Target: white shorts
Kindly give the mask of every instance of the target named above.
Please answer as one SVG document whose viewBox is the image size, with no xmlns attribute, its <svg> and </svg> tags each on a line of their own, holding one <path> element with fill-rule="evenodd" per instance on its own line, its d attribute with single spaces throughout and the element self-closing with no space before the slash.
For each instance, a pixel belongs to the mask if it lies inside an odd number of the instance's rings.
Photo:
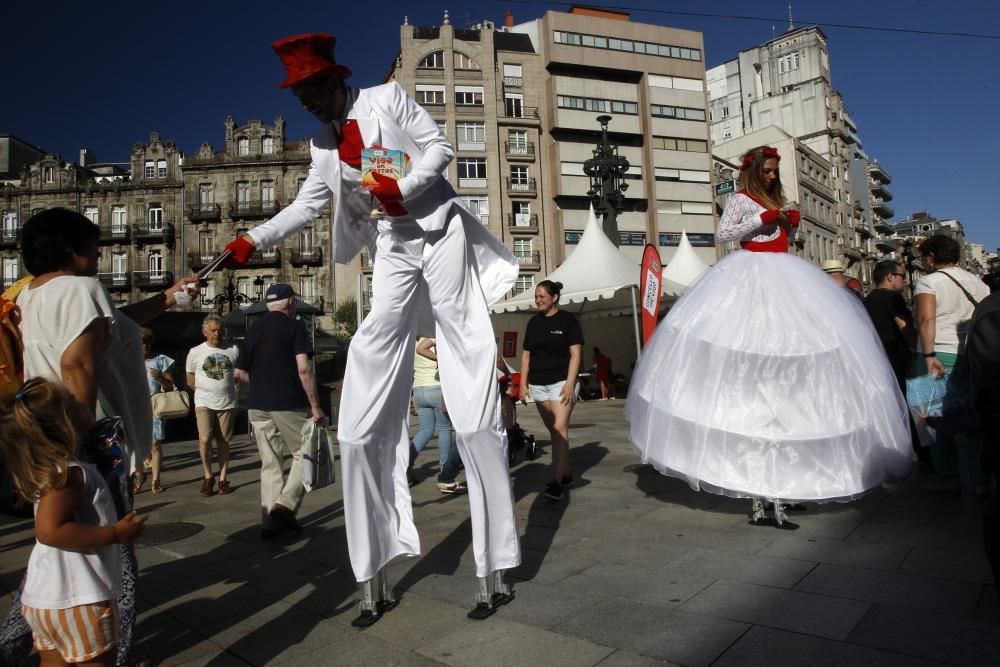
<svg viewBox="0 0 1000 667">
<path fill-rule="evenodd" d="M 552 401 L 561 402 L 561 393 L 566 382 L 566 380 L 551 384 L 543 385 L 529 384 L 529 393 L 532 400 L 536 402 Z M 576 391 L 577 395 L 579 391 L 579 386 L 577 383 Z"/>
</svg>

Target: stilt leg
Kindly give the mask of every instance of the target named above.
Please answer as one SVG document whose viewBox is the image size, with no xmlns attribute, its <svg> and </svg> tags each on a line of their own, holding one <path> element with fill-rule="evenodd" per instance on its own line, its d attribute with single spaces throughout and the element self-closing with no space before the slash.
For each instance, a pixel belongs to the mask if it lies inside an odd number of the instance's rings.
<svg viewBox="0 0 1000 667">
<path fill-rule="evenodd" d="M 359 584 L 361 599 L 359 603 L 359 616 L 351 622 L 351 626 L 362 628 L 371 626 L 381 618 L 383 614 L 394 608 L 398 603 L 393 593 L 384 570 L 379 570 L 371 579 Z"/>
<path fill-rule="evenodd" d="M 496 570 L 486 576 L 478 579 L 478 591 L 476 597 L 476 607 L 468 613 L 468 617 L 475 620 L 482 620 L 494 614 L 497 608 L 510 602 L 514 597 L 514 591 L 503 581 L 503 570 Z"/>
<path fill-rule="evenodd" d="M 788 520 L 784 507 L 781 503 L 780 499 L 772 499 L 773 507 L 774 521 L 777 528 L 787 530 L 793 530 L 798 529 L 799 525 Z"/>
<path fill-rule="evenodd" d="M 750 520 L 749 523 L 756 526 L 768 525 L 768 522 L 765 517 L 764 502 L 760 499 L 754 498 L 752 500 Z"/>
</svg>

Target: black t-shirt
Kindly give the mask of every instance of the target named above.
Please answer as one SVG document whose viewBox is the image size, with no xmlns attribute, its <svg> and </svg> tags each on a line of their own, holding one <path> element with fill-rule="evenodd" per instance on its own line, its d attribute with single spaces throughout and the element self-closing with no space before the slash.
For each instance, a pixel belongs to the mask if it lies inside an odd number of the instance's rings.
<svg viewBox="0 0 1000 667">
<path fill-rule="evenodd" d="M 529 383 L 539 385 L 552 384 L 566 380 L 570 361 L 570 346 L 576 344 L 582 345 L 584 341 L 581 328 L 575 315 L 564 310 L 560 310 L 550 317 L 537 314 L 530 319 L 526 328 L 523 344 L 523 349 L 530 352 Z"/>
<path fill-rule="evenodd" d="M 916 343 L 916 332 L 911 314 L 901 294 L 887 289 L 874 289 L 864 300 L 864 305 L 883 344 L 891 365 L 897 374 L 904 373 L 909 369 Z M 901 331 L 894 320 L 898 317 L 908 324 L 906 335 Z"/>
<path fill-rule="evenodd" d="M 313 355 L 313 350 L 304 323 L 279 312 L 269 312 L 248 330 L 235 367 L 251 374 L 247 407 L 251 409 L 270 411 L 297 410 L 309 408 L 310 404 L 298 374 L 296 355 L 301 354 Z"/>
</svg>

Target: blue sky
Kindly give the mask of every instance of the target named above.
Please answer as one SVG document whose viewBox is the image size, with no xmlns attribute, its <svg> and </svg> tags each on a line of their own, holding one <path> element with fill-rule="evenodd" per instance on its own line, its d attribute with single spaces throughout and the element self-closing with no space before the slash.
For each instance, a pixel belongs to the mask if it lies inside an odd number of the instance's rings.
<svg viewBox="0 0 1000 667">
<path fill-rule="evenodd" d="M 412 25 L 438 25 L 446 7 L 454 25 L 462 26 L 489 19 L 500 24 L 508 7 L 519 23 L 568 6 L 554 3 L 482 0 L 475 1 L 350 3 L 342 1 L 280 3 L 259 1 L 142 3 L 108 0 L 101 3 L 9 3 L 5 10 L 4 100 L 0 104 L 0 132 L 9 132 L 75 162 L 80 146 L 87 146 L 103 161 L 127 161 L 133 143 L 145 141 L 154 129 L 190 155 L 205 140 L 218 147 L 223 141 L 223 119 L 230 114 L 241 124 L 250 119 L 272 120 L 276 112 L 285 116 L 289 138 L 308 137 L 316 125 L 288 92 L 276 89 L 284 71 L 269 47 L 273 40 L 297 32 L 326 31 L 338 35 L 337 58 L 352 67 L 356 85 L 379 83 L 398 49 L 398 29 L 407 14 Z M 1000 226 L 989 203 L 997 188 L 994 161 L 1000 149 L 992 117 L 1000 107 L 996 68 L 1000 58 L 1000 39 L 976 39 L 825 28 L 830 47 L 833 84 L 843 93 L 854 114 L 865 149 L 891 173 L 897 221 L 917 210 L 962 220 L 969 238 L 992 249 L 1000 248 Z M 792 3 L 797 26 L 823 22 L 929 30 L 1000 34 L 1000 4 L 992 0 L 837 0 L 798 0 Z M 763 17 L 785 17 L 786 0 L 747 1 L 725 0 L 614 0 L 607 4 L 632 8 L 632 20 L 698 30 L 705 34 L 707 66 L 714 66 L 784 30 L 785 22 L 679 16 L 649 11 L 659 9 Z"/>
</svg>

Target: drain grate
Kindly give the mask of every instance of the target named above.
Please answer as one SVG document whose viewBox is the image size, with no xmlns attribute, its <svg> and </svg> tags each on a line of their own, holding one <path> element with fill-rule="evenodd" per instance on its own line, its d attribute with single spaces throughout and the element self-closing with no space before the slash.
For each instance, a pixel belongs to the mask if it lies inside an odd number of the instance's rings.
<svg viewBox="0 0 1000 667">
<path fill-rule="evenodd" d="M 151 547 L 181 540 L 197 534 L 204 529 L 204 525 L 188 522 L 170 522 L 146 525 L 140 536 L 134 543 L 135 548 Z"/>
</svg>

